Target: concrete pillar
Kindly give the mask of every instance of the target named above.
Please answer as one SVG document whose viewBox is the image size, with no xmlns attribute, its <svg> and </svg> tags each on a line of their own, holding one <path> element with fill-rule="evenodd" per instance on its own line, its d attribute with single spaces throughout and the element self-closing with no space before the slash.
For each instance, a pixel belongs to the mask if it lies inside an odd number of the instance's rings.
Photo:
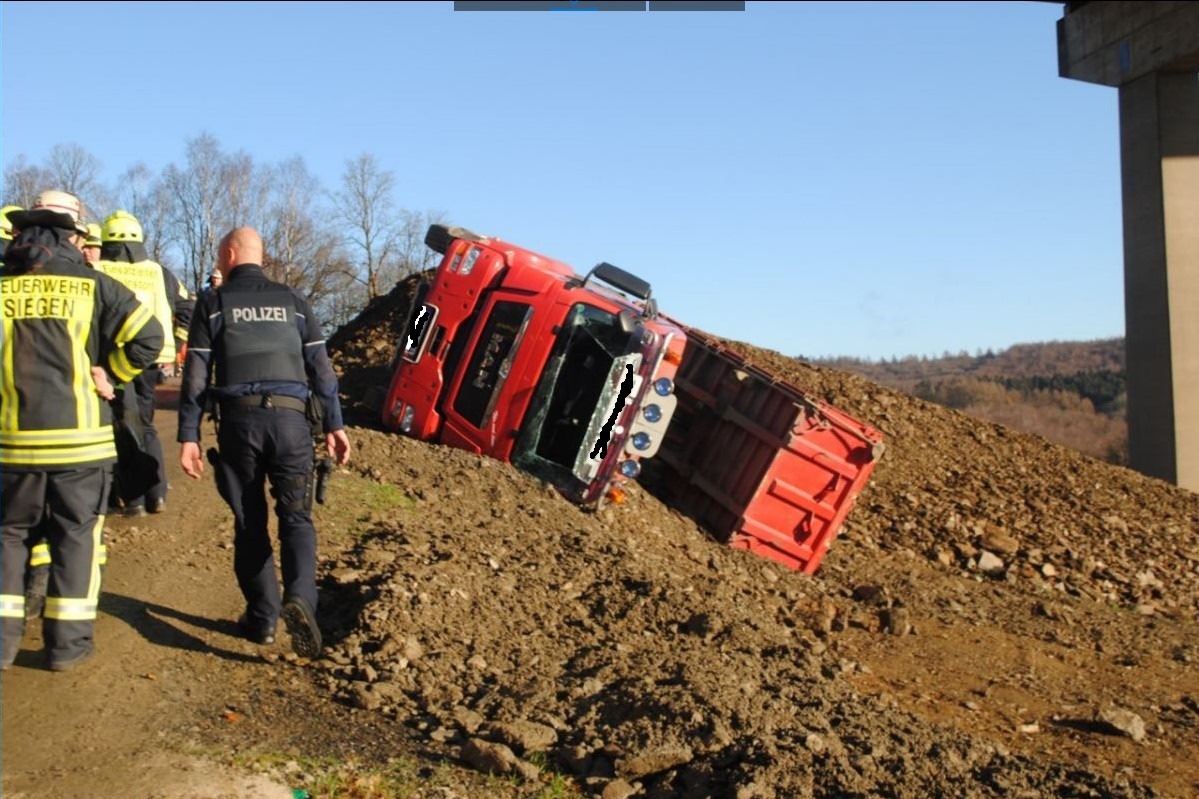
<svg viewBox="0 0 1199 799">
<path fill-rule="evenodd" d="M 1125 264 L 1126 339 L 1130 465 L 1137 470 L 1199 492 L 1199 76 L 1193 73 L 1150 72 L 1119 87 Z"/>
</svg>

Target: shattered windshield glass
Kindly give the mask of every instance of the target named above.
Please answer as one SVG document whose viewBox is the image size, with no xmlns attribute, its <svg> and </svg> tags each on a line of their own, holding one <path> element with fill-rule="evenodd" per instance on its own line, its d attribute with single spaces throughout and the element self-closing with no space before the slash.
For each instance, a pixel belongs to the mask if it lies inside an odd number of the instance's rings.
<svg viewBox="0 0 1199 799">
<path fill-rule="evenodd" d="M 513 456 L 516 464 L 556 483 L 589 482 L 594 476 L 603 455 L 591 456 L 605 427 L 609 428 L 614 404 L 630 391 L 625 384 L 630 364 L 635 375 L 642 356 L 628 353 L 634 348 L 631 334 L 623 329 L 617 315 L 586 304 L 575 304 L 567 316 L 537 387 Z"/>
</svg>

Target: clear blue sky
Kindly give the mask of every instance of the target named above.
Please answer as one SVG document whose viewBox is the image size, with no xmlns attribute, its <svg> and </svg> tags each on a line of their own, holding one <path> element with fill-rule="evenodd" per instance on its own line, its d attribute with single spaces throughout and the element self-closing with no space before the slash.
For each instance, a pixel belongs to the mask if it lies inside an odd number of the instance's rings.
<svg viewBox="0 0 1199 799">
<path fill-rule="evenodd" d="M 335 187 L 346 159 L 369 151 L 398 176 L 400 207 L 445 210 L 452 221 L 564 260 L 582 272 L 603 259 L 650 280 L 663 310 L 696 326 L 792 354 L 885 356 L 1005 347 L 1021 341 L 1088 339 L 1124 334 L 1117 92 L 1058 78 L 1055 27 L 1061 5 L 1035 2 L 748 3 L 744 13 L 454 13 L 451 3 L 2 3 L 2 161 L 22 154 L 39 163 L 55 143 L 78 143 L 103 161 L 109 181 L 139 159 L 155 170 L 183 159 L 185 140 L 207 130 L 228 150 L 244 149 L 262 164 L 300 155 L 328 189 Z"/>
</svg>

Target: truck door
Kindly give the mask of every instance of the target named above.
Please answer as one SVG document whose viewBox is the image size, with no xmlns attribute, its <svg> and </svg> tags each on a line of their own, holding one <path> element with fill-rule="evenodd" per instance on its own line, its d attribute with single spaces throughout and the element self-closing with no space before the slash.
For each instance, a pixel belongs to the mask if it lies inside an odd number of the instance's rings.
<svg viewBox="0 0 1199 799">
<path fill-rule="evenodd" d="M 506 398 L 505 389 L 534 313 L 532 305 L 503 295 L 490 298 L 481 316 L 477 334 L 468 342 L 465 356 L 451 384 L 444 410 L 445 420 L 441 438 L 443 443 L 491 456 L 505 443 L 501 441 L 497 422 L 510 398 Z"/>
</svg>

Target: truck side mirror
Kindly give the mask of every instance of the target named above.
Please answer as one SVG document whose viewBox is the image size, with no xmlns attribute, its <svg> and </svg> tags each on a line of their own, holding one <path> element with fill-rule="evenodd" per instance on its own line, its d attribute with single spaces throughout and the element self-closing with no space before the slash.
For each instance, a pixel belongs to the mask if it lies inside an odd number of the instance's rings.
<svg viewBox="0 0 1199 799">
<path fill-rule="evenodd" d="M 427 247 L 436 252 L 442 255 L 446 253 L 452 243 L 453 239 L 449 232 L 449 227 L 438 224 L 431 224 L 428 229 L 424 240 Z"/>
<path fill-rule="evenodd" d="M 646 281 L 626 271 L 608 263 L 602 262 L 594 267 L 584 279 L 583 286 L 593 277 L 602 281 L 638 299 L 646 300 L 650 297 L 651 285 Z"/>
<path fill-rule="evenodd" d="M 636 330 L 638 326 L 638 321 L 632 312 L 625 309 L 621 309 L 618 315 L 618 322 L 623 333 L 627 335 L 632 335 Z"/>
<path fill-rule="evenodd" d="M 465 228 L 434 223 L 430 225 L 425 236 L 425 244 L 432 250 L 442 255 L 446 253 L 455 239 L 462 239 L 477 242 L 486 242 L 488 238 Z"/>
</svg>

